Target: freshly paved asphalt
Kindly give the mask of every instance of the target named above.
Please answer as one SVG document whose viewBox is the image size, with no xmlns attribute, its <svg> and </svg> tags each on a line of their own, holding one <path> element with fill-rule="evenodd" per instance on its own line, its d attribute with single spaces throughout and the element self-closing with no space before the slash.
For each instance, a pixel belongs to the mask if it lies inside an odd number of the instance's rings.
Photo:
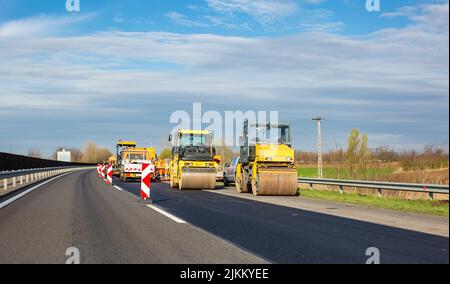
<svg viewBox="0 0 450 284">
<path fill-rule="evenodd" d="M 339 217 L 330 215 L 254 201 L 215 193 L 195 190 L 183 191 L 172 189 L 165 183 L 153 183 L 151 191 L 155 204 L 192 224 L 275 263 L 353 263 L 364 264 L 368 258 L 365 254 L 368 247 L 375 247 L 379 249 L 381 257 L 381 263 L 449 263 L 449 239 L 444 237 Z M 123 183 L 117 180 L 115 184 L 137 196 L 139 192 L 139 183 Z"/>
<path fill-rule="evenodd" d="M 225 241 L 188 224 L 179 224 L 146 206 L 128 193 L 116 190 L 99 179 L 93 171 L 80 171 L 57 179 L 35 190 L 0 210 L 0 263 L 65 263 L 68 258 L 65 254 L 68 247 L 76 247 L 80 250 L 81 263 L 265 263 L 262 259 Z"/>
<path fill-rule="evenodd" d="M 380 251 L 381 263 L 449 263 L 449 242 L 448 238 L 308 211 L 265 203 L 204 191 L 181 191 L 170 189 L 166 183 L 152 183 L 152 193 L 153 204 L 189 223 L 180 224 L 139 202 L 139 183 L 123 183 L 115 179 L 114 184 L 125 190 L 119 191 L 100 180 L 93 171 L 80 171 L 57 179 L 37 189 L 0 210 L 0 263 L 66 263 L 66 248 L 77 247 L 80 251 L 82 263 L 263 263 L 267 261 L 275 263 L 365 263 L 367 258 L 365 254 L 367 247 L 377 247 Z"/>
</svg>

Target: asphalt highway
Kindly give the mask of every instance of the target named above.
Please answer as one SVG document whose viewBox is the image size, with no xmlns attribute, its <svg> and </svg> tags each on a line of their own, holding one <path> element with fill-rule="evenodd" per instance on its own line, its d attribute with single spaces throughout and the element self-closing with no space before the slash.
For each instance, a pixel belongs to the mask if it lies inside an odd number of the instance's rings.
<svg viewBox="0 0 450 284">
<path fill-rule="evenodd" d="M 79 249 L 82 263 L 297 263 L 353 263 L 364 264 L 368 258 L 366 251 L 370 246 L 379 249 L 381 263 L 449 263 L 449 239 L 445 237 L 396 228 L 319 213 L 198 190 L 180 191 L 172 189 L 165 183 L 151 183 L 152 206 L 138 200 L 140 183 L 124 183 L 114 178 L 114 187 L 106 184 L 96 176 L 95 171 L 78 171 L 51 181 L 5 207 L 0 210 L 0 263 L 66 263 L 66 248 L 73 247 Z"/>
<path fill-rule="evenodd" d="M 64 264 L 68 258 L 66 254 L 68 248 L 74 247 L 79 250 L 81 263 L 264 263 L 264 260 L 200 229 L 185 223 L 178 223 L 141 203 L 132 195 L 118 191 L 107 185 L 96 176 L 95 171 L 79 171 L 62 177 L 42 186 L 0 210 L 0 263 L 56 263 Z"/>
<path fill-rule="evenodd" d="M 379 249 L 382 263 L 449 263 L 449 239 L 444 237 L 339 217 L 330 215 L 254 201 L 215 193 L 196 190 L 182 191 L 171 189 L 167 183 L 153 183 L 151 189 L 153 200 L 158 206 L 195 226 L 231 242 L 244 249 L 275 263 L 365 263 L 367 259 L 366 250 L 370 247 L 375 247 Z M 136 196 L 139 194 L 139 183 L 122 183 L 116 179 L 115 184 Z"/>
</svg>

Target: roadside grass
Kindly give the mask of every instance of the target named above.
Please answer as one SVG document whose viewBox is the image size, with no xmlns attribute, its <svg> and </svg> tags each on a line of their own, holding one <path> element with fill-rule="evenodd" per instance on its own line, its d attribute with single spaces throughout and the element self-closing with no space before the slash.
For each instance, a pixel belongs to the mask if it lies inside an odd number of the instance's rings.
<svg viewBox="0 0 450 284">
<path fill-rule="evenodd" d="M 371 207 L 387 209 L 408 212 L 418 213 L 449 217 L 449 205 L 447 201 L 432 200 L 434 201 L 426 200 L 406 200 L 397 198 L 383 197 L 381 198 L 373 196 L 362 195 L 353 193 L 346 193 L 340 194 L 339 192 L 323 190 L 299 189 L 299 195 L 308 198 L 356 204 Z"/>
<path fill-rule="evenodd" d="M 349 176 L 348 170 L 344 168 L 332 167 L 324 167 L 323 172 L 324 178 L 335 179 L 352 179 Z M 394 173 L 395 169 L 392 167 L 373 167 L 367 169 L 364 177 L 358 178 L 359 179 L 369 179 L 367 180 L 373 179 L 379 176 L 386 176 Z M 310 178 L 317 178 L 317 167 L 300 167 L 296 169 L 299 177 Z"/>
</svg>

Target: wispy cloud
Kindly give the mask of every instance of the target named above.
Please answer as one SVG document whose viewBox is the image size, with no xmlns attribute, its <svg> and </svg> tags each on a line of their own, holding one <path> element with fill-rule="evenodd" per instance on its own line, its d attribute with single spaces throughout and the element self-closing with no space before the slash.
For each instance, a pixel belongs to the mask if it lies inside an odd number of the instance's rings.
<svg viewBox="0 0 450 284">
<path fill-rule="evenodd" d="M 15 20 L 4 23 L 0 23 L 0 37 L 15 37 L 38 36 L 45 36 L 58 33 L 76 23 L 84 21 L 94 16 L 94 14 L 86 14 L 88 15 L 76 16 L 58 16 L 42 15 L 34 17 L 22 19 Z"/>
<path fill-rule="evenodd" d="M 253 17 L 254 19 L 263 24 L 268 24 L 278 20 L 284 17 L 292 15 L 296 13 L 298 9 L 298 6 L 296 2 L 292 0 L 207 0 L 208 6 L 221 13 L 226 13 L 230 14 L 239 13 L 247 14 Z"/>
<path fill-rule="evenodd" d="M 166 14 L 166 17 L 170 18 L 171 20 L 177 24 L 190 27 L 208 27 L 212 26 L 210 24 L 198 21 L 196 21 L 189 19 L 183 15 L 177 12 L 171 12 Z"/>
<path fill-rule="evenodd" d="M 420 24 L 421 28 L 448 31 L 449 29 L 449 5 L 448 0 L 446 3 L 428 4 L 429 5 L 424 4 L 416 6 L 405 6 L 400 8 L 395 11 L 391 12 L 385 12 L 380 16 L 386 18 L 401 17 L 405 17 L 415 22 L 416 26 Z"/>
<path fill-rule="evenodd" d="M 173 22 L 179 25 L 190 27 L 197 27 L 203 28 L 218 27 L 227 29 L 242 30 L 252 30 L 249 24 L 245 23 L 246 22 L 240 23 L 234 23 L 229 21 L 223 17 L 221 17 L 210 15 L 205 15 L 199 20 L 192 20 L 184 15 L 177 12 L 171 12 L 166 14 L 166 17 L 170 18 Z"/>
<path fill-rule="evenodd" d="M 3 127 L 33 112 L 47 116 L 54 121 L 64 121 L 65 128 L 80 123 L 80 119 L 108 118 L 110 125 L 123 124 L 123 119 L 115 114 L 127 111 L 148 119 L 119 132 L 113 135 L 135 134 L 156 124 L 159 128 L 144 132 L 140 138 L 158 140 L 170 126 L 166 123 L 171 112 L 180 108 L 187 109 L 192 101 L 201 101 L 218 110 L 250 109 L 263 110 L 279 110 L 282 120 L 287 120 L 296 125 L 297 137 L 305 137 L 308 125 L 304 123 L 318 113 L 327 113 L 328 124 L 335 123 L 327 132 L 325 139 L 333 146 L 335 139 L 343 139 L 351 126 L 358 125 L 366 132 L 400 135 L 409 143 L 448 142 L 448 125 L 449 53 L 448 34 L 441 29 L 426 28 L 449 17 L 442 10 L 424 6 L 413 25 L 399 29 L 386 29 L 364 36 L 348 36 L 326 33 L 302 33 L 288 36 L 270 37 L 223 36 L 210 34 L 183 34 L 159 32 L 130 32 L 108 31 L 79 36 L 41 36 L 47 33 L 48 28 L 20 37 L 11 35 L 13 23 L 2 23 L 0 42 L 0 104 L 9 107 L 0 109 L 3 119 Z M 392 136 L 378 136 L 375 143 L 388 144 Z M 94 129 L 78 127 L 92 136 L 97 135 L 99 124 Z M 303 147 L 314 147 L 304 140 L 299 140 Z M 49 26 L 41 23 L 32 18 L 36 25 Z M 112 141 L 116 138 L 104 136 Z"/>
</svg>

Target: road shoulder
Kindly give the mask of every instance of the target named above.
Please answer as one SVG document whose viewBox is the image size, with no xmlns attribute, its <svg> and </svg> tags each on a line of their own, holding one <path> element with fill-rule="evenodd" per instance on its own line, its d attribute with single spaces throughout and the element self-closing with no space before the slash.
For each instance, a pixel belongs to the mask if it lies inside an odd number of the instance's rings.
<svg viewBox="0 0 450 284">
<path fill-rule="evenodd" d="M 206 190 L 209 192 L 261 202 L 320 213 L 341 217 L 362 221 L 398 228 L 411 230 L 440 236 L 449 237 L 449 218 L 445 217 L 402 212 L 377 208 L 373 208 L 352 204 L 318 200 L 301 197 L 273 196 L 258 196 L 256 197 L 251 194 L 240 194 L 235 191 L 234 187 L 227 187 L 227 188 L 212 190 Z"/>
</svg>

